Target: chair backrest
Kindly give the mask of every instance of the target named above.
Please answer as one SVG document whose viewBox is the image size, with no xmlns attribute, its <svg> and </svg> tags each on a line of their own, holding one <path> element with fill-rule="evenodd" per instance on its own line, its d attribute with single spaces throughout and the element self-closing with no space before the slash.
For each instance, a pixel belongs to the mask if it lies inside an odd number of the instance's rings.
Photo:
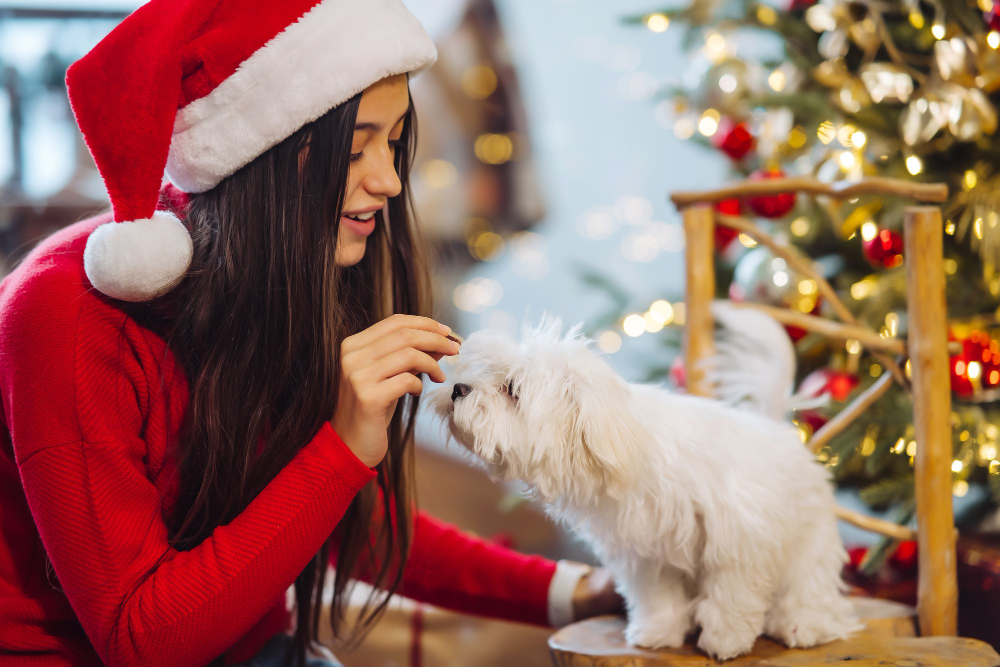
<svg viewBox="0 0 1000 667">
<path fill-rule="evenodd" d="M 816 453 L 897 382 L 912 395 L 917 448 L 914 458 L 919 573 L 918 588 L 918 617 L 922 635 L 955 635 L 957 630 L 957 592 L 951 475 L 952 453 L 950 387 L 942 241 L 943 229 L 940 208 L 933 206 L 910 206 L 904 210 L 904 240 L 908 285 L 908 326 L 906 340 L 883 336 L 860 324 L 813 262 L 762 230 L 751 220 L 718 212 L 711 204 L 722 200 L 799 191 L 842 201 L 863 195 L 889 195 L 921 202 L 944 202 L 947 198 L 946 184 L 919 184 L 896 179 L 875 177 L 839 188 L 808 178 L 749 180 L 713 191 L 672 193 L 671 200 L 683 214 L 686 266 L 684 353 L 688 393 L 710 397 L 711 391 L 702 361 L 714 355 L 714 326 L 710 305 L 715 296 L 714 229 L 716 223 L 738 230 L 786 261 L 788 266 L 812 280 L 839 322 L 778 308 L 759 306 L 780 321 L 835 338 L 860 342 L 885 370 L 881 377 L 814 435 L 807 444 Z M 839 508 L 837 516 L 861 527 L 899 539 L 915 535 L 907 528 Z M 904 359 L 909 358 L 909 373 L 904 372 Z"/>
</svg>

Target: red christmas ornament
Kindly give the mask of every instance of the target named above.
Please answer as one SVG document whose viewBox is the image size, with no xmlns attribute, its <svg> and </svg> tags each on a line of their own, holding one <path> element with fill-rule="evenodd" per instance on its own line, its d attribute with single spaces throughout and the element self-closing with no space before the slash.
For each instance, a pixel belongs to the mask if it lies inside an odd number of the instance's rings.
<svg viewBox="0 0 1000 667">
<path fill-rule="evenodd" d="M 1000 30 L 1000 1 L 994 0 L 992 7 L 990 10 L 983 12 L 984 20 L 992 30 Z"/>
<path fill-rule="evenodd" d="M 984 331 L 973 331 L 962 342 L 962 350 L 959 354 L 951 356 L 949 360 L 952 392 L 961 397 L 973 396 L 979 389 L 992 388 L 1000 385 L 1000 342 L 991 339 Z M 949 341 L 957 340 L 954 335 L 949 334 Z"/>
<path fill-rule="evenodd" d="M 812 409 L 799 412 L 798 416 L 798 420 L 808 426 L 814 434 L 827 423 L 828 418 L 818 410 Z"/>
<path fill-rule="evenodd" d="M 726 226 L 716 223 L 714 230 L 715 247 L 717 251 L 722 251 L 726 249 L 732 241 L 738 237 L 739 232 L 731 227 Z M 740 215 L 741 209 L 740 201 L 737 199 L 728 199 L 717 202 L 714 207 L 717 211 L 728 215 L 735 216 Z"/>
<path fill-rule="evenodd" d="M 717 131 L 713 138 L 713 144 L 735 161 L 739 161 L 754 148 L 755 140 L 746 122 L 736 122 L 729 118 L 723 118 Z"/>
<path fill-rule="evenodd" d="M 764 195 L 747 198 L 746 204 L 759 216 L 773 219 L 782 217 L 791 211 L 796 201 L 796 196 L 794 192 L 785 192 L 772 195 Z M 750 175 L 751 179 L 755 180 L 781 178 L 785 176 L 784 172 L 778 168 L 769 170 L 757 170 Z"/>
<path fill-rule="evenodd" d="M 799 392 L 808 396 L 817 397 L 828 393 L 834 401 L 843 402 L 858 385 L 860 381 L 856 374 L 824 367 L 813 371 L 800 383 Z"/>
<path fill-rule="evenodd" d="M 794 325 L 785 325 L 784 327 L 787 333 L 793 342 L 797 342 L 809 332 L 805 329 Z M 815 304 L 809 314 L 815 315 L 819 313 L 822 301 L 822 296 L 817 296 Z"/>
<path fill-rule="evenodd" d="M 901 235 L 894 231 L 887 229 L 881 229 L 872 239 L 863 242 L 864 257 L 876 268 L 891 268 L 900 266 L 903 262 L 903 239 Z"/>
<path fill-rule="evenodd" d="M 673 382 L 678 393 L 686 393 L 686 370 L 684 364 L 683 355 L 679 354 L 673 360 L 669 369 L 668 374 L 669 378 Z"/>
</svg>

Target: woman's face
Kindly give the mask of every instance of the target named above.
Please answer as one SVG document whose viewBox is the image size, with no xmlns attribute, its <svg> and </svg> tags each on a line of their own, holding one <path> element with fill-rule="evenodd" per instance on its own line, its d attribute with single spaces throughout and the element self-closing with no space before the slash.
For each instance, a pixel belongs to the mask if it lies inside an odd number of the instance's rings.
<svg viewBox="0 0 1000 667">
<path fill-rule="evenodd" d="M 374 212 L 383 208 L 389 198 L 400 194 L 401 185 L 394 163 L 396 144 L 401 138 L 404 118 L 409 106 L 408 84 L 406 74 L 399 74 L 379 81 L 364 90 L 361 98 L 353 138 L 345 203 L 339 229 L 337 250 L 335 260 L 338 265 L 347 266 L 358 263 L 365 253 L 367 238 L 375 228 Z M 359 222 L 351 217 L 369 218 Z"/>
</svg>

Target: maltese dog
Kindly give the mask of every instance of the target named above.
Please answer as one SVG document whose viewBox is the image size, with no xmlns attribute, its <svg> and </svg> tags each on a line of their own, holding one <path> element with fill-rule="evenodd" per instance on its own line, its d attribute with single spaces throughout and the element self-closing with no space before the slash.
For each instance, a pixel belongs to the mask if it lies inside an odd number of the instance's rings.
<svg viewBox="0 0 1000 667">
<path fill-rule="evenodd" d="M 525 328 L 520 341 L 494 331 L 470 334 L 449 370 L 449 382 L 429 394 L 430 406 L 445 420 L 454 439 L 481 459 L 496 478 L 521 480 L 554 518 L 562 521 L 584 539 L 613 574 L 628 611 L 627 640 L 633 645 L 652 648 L 680 646 L 699 625 L 698 647 L 716 659 L 730 659 L 750 651 L 759 635 L 766 634 L 791 647 L 807 647 L 844 637 L 860 628 L 840 575 L 847 557 L 837 530 L 829 471 L 816 462 L 791 425 L 777 421 L 790 401 L 794 357 L 784 330 L 769 316 L 716 301 L 712 310 L 728 339 L 721 343 L 710 374 L 732 403 L 673 393 L 657 385 L 626 383 L 580 333 L 579 324 L 562 336 L 559 320 L 546 317 L 536 329 Z"/>
</svg>

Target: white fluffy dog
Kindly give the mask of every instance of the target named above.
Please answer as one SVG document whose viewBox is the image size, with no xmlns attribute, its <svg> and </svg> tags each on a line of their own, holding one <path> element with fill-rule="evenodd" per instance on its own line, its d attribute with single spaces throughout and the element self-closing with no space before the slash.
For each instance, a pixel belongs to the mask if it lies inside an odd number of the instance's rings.
<svg viewBox="0 0 1000 667">
<path fill-rule="evenodd" d="M 495 477 L 523 480 L 548 511 L 582 536 L 614 575 L 628 611 L 627 641 L 643 647 L 679 647 L 698 625 L 702 629 L 697 646 L 717 659 L 730 659 L 749 651 L 760 634 L 765 633 L 792 647 L 806 647 L 843 637 L 859 627 L 839 574 L 847 557 L 835 525 L 834 498 L 827 470 L 815 462 L 791 426 L 755 412 L 703 398 L 675 394 L 656 385 L 625 383 L 579 333 L 580 324 L 561 336 L 558 319 L 524 331 L 521 341 L 487 330 L 471 334 L 448 370 L 450 381 L 430 394 L 430 404 L 447 422 L 453 437 L 483 460 Z M 754 347 L 773 350 L 765 361 L 781 367 L 751 382 L 773 394 L 769 404 L 784 405 L 790 393 L 790 344 L 780 327 L 764 315 L 716 302 L 713 310 L 731 339 L 719 349 L 734 354 Z M 729 377 L 729 389 L 746 380 Z"/>
</svg>

